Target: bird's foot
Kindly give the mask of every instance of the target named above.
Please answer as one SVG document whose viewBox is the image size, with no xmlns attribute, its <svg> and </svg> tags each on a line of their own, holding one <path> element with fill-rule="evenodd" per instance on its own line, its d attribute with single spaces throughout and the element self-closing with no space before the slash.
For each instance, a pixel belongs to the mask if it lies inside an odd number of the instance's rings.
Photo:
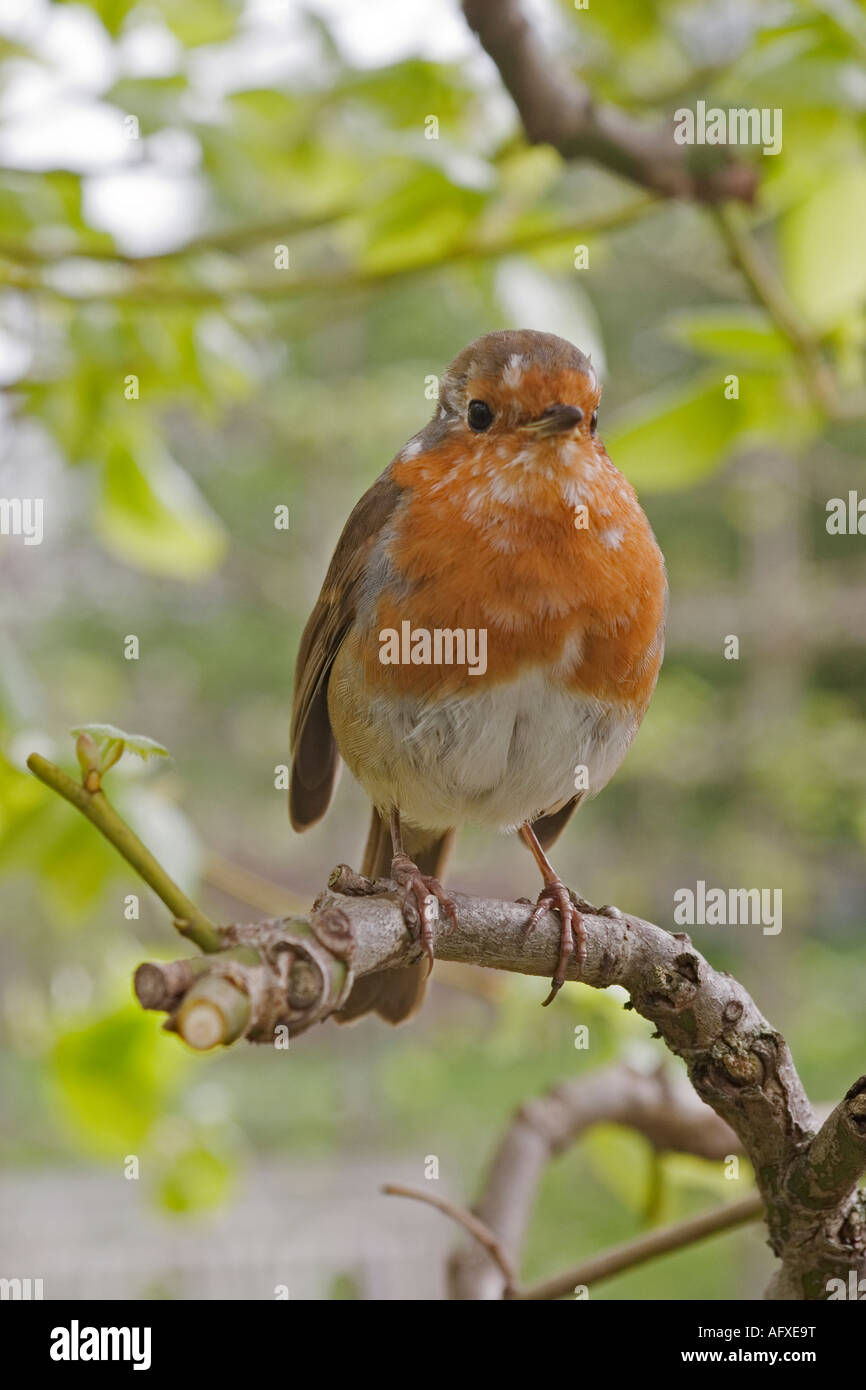
<svg viewBox="0 0 866 1390">
<path fill-rule="evenodd" d="M 457 925 L 456 906 L 437 877 L 423 874 L 407 855 L 401 853 L 394 856 L 391 868 L 391 877 L 401 893 L 401 907 L 407 927 L 412 931 L 419 931 L 420 943 L 429 963 L 428 974 L 432 971 L 434 961 L 433 946 L 433 924 L 438 914 L 437 904 L 443 909 L 450 931 Z"/>
<path fill-rule="evenodd" d="M 561 923 L 560 952 L 549 995 L 543 1002 L 543 1006 L 548 1006 L 556 996 L 566 979 L 566 974 L 572 955 L 576 955 L 579 977 L 582 972 L 585 960 L 586 934 L 581 915 L 583 911 L 594 912 L 593 908 L 576 894 L 572 894 L 557 877 L 545 884 L 527 923 L 527 932 L 533 931 L 538 923 L 547 912 L 553 910 L 559 912 Z"/>
</svg>

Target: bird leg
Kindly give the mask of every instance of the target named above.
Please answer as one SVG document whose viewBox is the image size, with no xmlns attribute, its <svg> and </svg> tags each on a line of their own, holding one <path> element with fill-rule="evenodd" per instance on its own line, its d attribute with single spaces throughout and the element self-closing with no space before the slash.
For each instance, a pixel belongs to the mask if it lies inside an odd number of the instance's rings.
<svg viewBox="0 0 866 1390">
<path fill-rule="evenodd" d="M 424 875 L 404 851 L 399 811 L 393 809 L 390 816 L 390 826 L 393 850 L 391 876 L 401 893 L 401 909 L 408 928 L 413 931 L 419 923 L 421 946 L 428 960 L 428 975 L 432 970 L 434 961 L 433 946 L 433 924 L 437 916 L 437 903 L 441 906 L 448 921 L 448 931 L 457 926 L 456 905 L 435 876 Z"/>
<path fill-rule="evenodd" d="M 567 968 L 572 955 L 576 954 L 579 977 L 585 961 L 586 935 L 580 911 L 593 912 L 592 905 L 571 894 L 555 872 L 528 821 L 520 827 L 519 835 L 531 852 L 541 872 L 545 885 L 529 918 L 526 931 L 531 932 L 547 911 L 553 909 L 559 912 L 561 923 L 560 952 L 549 995 L 543 1002 L 544 1007 L 551 1003 L 565 981 Z"/>
</svg>

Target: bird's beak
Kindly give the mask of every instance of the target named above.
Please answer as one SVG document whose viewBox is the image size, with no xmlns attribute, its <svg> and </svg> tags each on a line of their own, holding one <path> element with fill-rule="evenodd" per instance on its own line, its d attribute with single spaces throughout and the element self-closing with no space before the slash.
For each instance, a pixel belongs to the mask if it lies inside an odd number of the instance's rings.
<svg viewBox="0 0 866 1390">
<path fill-rule="evenodd" d="M 521 432 L 529 433 L 541 438 L 569 432 L 583 420 L 583 411 L 579 407 L 561 404 L 557 404 L 548 408 L 537 418 L 520 427 Z"/>
</svg>

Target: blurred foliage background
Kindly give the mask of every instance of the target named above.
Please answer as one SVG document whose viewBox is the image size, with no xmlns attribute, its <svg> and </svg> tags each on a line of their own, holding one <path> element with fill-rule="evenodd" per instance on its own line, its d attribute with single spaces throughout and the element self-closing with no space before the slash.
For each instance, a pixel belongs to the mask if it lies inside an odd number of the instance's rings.
<svg viewBox="0 0 866 1390">
<path fill-rule="evenodd" d="M 695 927 L 697 947 L 740 977 L 790 1044 L 812 1097 L 836 1099 L 863 1067 L 866 555 L 863 536 L 827 534 L 826 501 L 863 486 L 866 162 L 866 20 L 855 0 L 627 0 L 532 7 L 539 30 L 600 97 L 657 119 L 696 101 L 783 109 L 783 152 L 763 158 L 756 207 L 724 211 L 658 201 L 607 173 L 526 144 L 509 101 L 454 4 L 102 0 L 70 4 L 7 4 L 0 20 L 0 377 L 0 494 L 44 498 L 44 543 L 0 536 L 0 826 L 2 1013 L 0 1152 L 7 1176 L 98 1167 L 110 1195 L 134 1153 L 157 1245 L 173 1221 L 214 1221 L 265 1165 L 370 1163 L 382 1181 L 437 1154 L 444 1190 L 470 1201 L 498 1134 L 519 1101 L 619 1055 L 655 1067 L 661 1048 L 615 996 L 573 987 L 543 1013 L 541 983 L 442 969 L 422 1019 L 397 1034 L 375 1021 L 302 1038 L 286 1053 L 243 1047 L 195 1058 L 131 1003 L 130 973 L 140 959 L 179 953 L 167 915 L 86 822 L 22 771 L 32 749 L 73 765 L 72 725 L 102 719 L 161 740 L 175 756 L 168 768 L 125 758 L 110 776 L 115 802 L 182 886 L 222 921 L 307 905 L 337 860 L 359 860 L 368 815 L 361 792 L 345 777 L 328 820 L 302 840 L 292 835 L 274 771 L 288 760 L 288 712 L 297 639 L 351 505 L 432 410 L 430 381 L 473 336 L 509 325 L 558 331 L 592 352 L 605 384 L 600 433 L 638 490 L 667 558 L 672 594 L 668 655 L 645 727 L 615 782 L 580 814 L 556 850 L 558 870 L 584 894 L 672 926 L 674 890 L 696 884 L 783 889 L 784 929 Z M 744 1194 L 712 1164 L 653 1154 L 629 1132 L 603 1127 L 553 1165 L 541 1193 L 525 1271 L 538 1276 L 657 1222 Z M 598 1297 L 720 1298 L 758 1293 L 768 1264 L 759 1233 L 746 1231 L 614 1279 Z M 465 890 L 519 896 L 537 891 L 529 857 L 468 828 L 450 875 Z M 590 1024 L 590 1050 L 574 1050 L 575 1024 Z M 141 893 L 140 919 L 125 919 L 125 897 Z M 322 1265 L 341 1273 L 338 1237 Z M 139 637 L 140 658 L 124 659 L 128 635 Z M 728 636 L 739 637 L 739 660 L 724 659 Z"/>
</svg>

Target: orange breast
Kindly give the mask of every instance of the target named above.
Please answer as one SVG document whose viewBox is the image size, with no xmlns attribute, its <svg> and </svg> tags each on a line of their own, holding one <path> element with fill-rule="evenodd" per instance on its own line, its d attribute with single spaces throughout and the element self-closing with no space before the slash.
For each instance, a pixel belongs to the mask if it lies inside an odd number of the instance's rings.
<svg viewBox="0 0 866 1390">
<path fill-rule="evenodd" d="M 534 445 L 523 464 L 493 447 L 465 463 L 450 444 L 394 466 L 395 480 L 408 489 L 388 555 L 400 583 L 384 590 L 362 647 L 367 679 L 372 688 L 436 696 L 514 677 L 523 666 L 544 663 L 565 687 L 609 701 L 628 703 L 643 711 L 652 693 L 661 661 L 666 585 L 662 555 L 633 490 L 599 445 L 547 443 Z M 484 675 L 470 675 L 465 667 L 420 664 L 382 665 L 379 633 L 400 627 L 405 620 L 417 629 L 486 629 L 487 663 Z"/>
</svg>

